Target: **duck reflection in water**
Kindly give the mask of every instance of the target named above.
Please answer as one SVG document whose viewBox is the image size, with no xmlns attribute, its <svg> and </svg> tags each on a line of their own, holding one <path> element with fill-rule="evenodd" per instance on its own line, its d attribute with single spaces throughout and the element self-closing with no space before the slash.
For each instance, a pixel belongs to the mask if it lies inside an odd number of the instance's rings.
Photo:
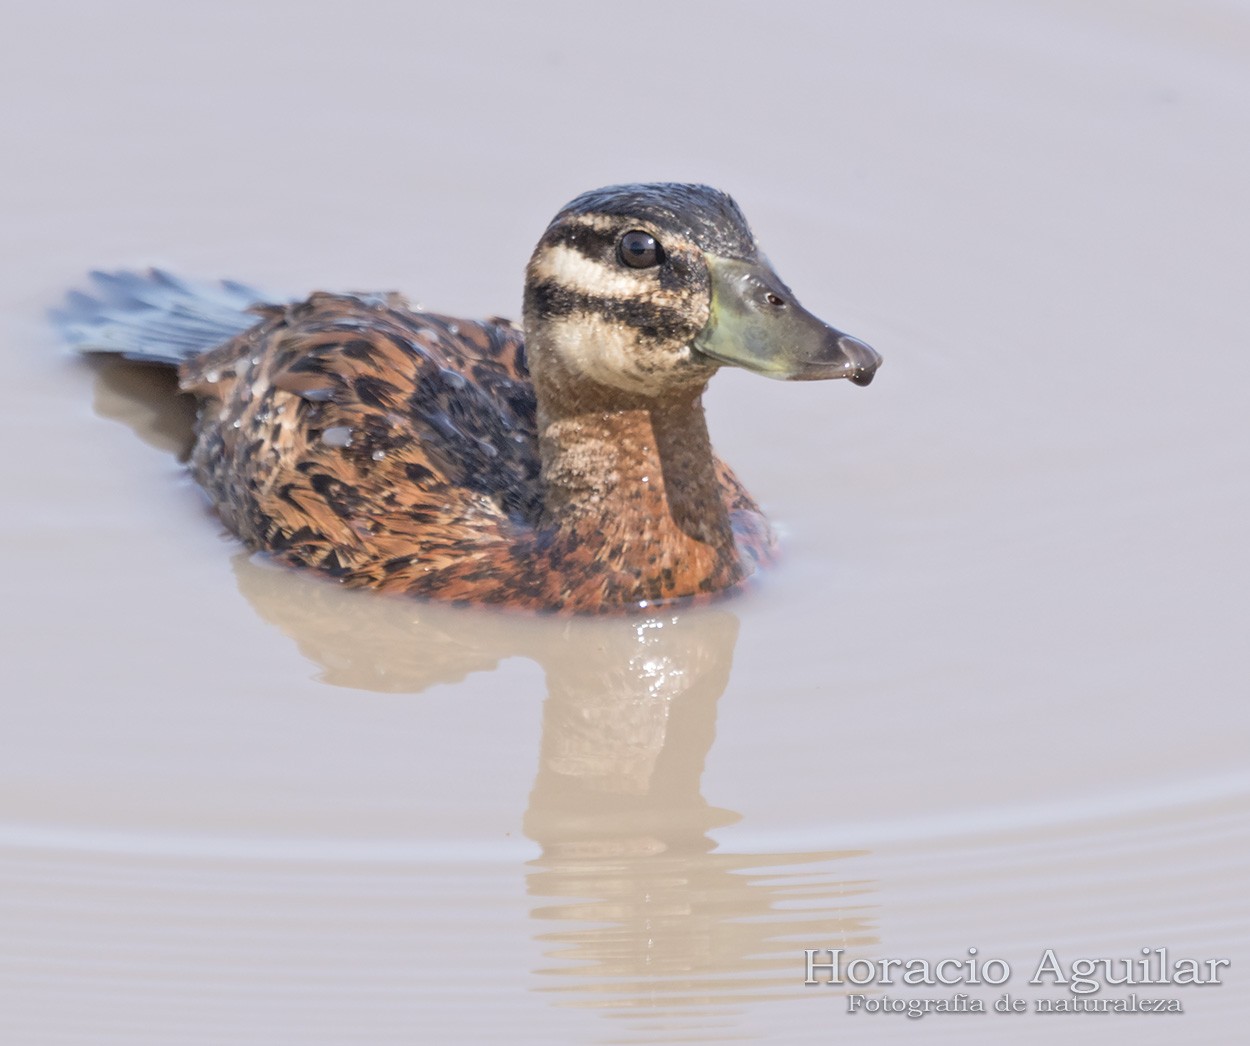
<svg viewBox="0 0 1250 1046">
<path fill-rule="evenodd" d="M 545 957 L 536 991 L 562 993 L 569 1004 L 600 1007 L 612 1012 L 699 1021 L 741 1002 L 813 996 L 802 987 L 804 947 L 842 947 L 852 951 L 874 942 L 870 883 L 851 881 L 839 867 L 853 852 L 833 851 L 744 854 L 722 852 L 710 833 L 739 820 L 739 814 L 710 805 L 700 791 L 703 769 L 715 736 L 716 704 L 728 684 L 739 622 L 724 608 L 628 619 L 560 619 L 517 616 L 412 603 L 337 588 L 241 557 L 235 561 L 240 588 L 261 614 L 297 641 L 303 653 L 324 667 L 323 679 L 333 684 L 391 692 L 412 692 L 494 668 L 506 658 L 524 655 L 544 667 L 547 687 L 538 770 L 523 823 L 525 834 L 542 848 L 526 877 Z"/>
<path fill-rule="evenodd" d="M 853 854 L 835 851 L 744 854 L 719 851 L 710 832 L 740 820 L 736 813 L 710 805 L 700 791 L 703 769 L 715 736 L 716 704 L 728 684 L 739 620 L 726 610 L 654 618 L 643 625 L 612 621 L 590 656 L 548 676 L 539 769 L 525 820 L 525 833 L 543 848 L 528 879 L 531 896 L 553 900 L 535 907 L 534 918 L 553 924 L 540 935 L 551 963 L 539 971 L 549 983 L 539 990 L 571 993 L 569 1001 L 629 1014 L 698 1017 L 745 1001 L 801 995 L 803 948 L 827 941 L 852 950 L 873 942 L 868 883 L 847 881 L 838 863 Z"/>
<path fill-rule="evenodd" d="M 849 851 L 734 853 L 721 851 L 710 833 L 739 821 L 739 814 L 710 805 L 701 794 L 702 773 L 714 740 L 717 702 L 728 685 L 740 622 L 724 606 L 639 617 L 574 619 L 502 614 L 344 590 L 321 579 L 292 573 L 242 553 L 235 557 L 237 585 L 261 616 L 291 637 L 331 685 L 391 693 L 413 693 L 494 669 L 508 657 L 529 657 L 544 669 L 547 686 L 539 764 L 524 820 L 524 832 L 542 851 L 529 865 L 527 886 L 543 952 L 535 990 L 557 993 L 569 1004 L 596 1007 L 621 1016 L 655 1017 L 669 1031 L 693 1021 L 692 1033 L 739 1003 L 817 997 L 802 985 L 804 947 L 841 947 L 851 952 L 875 944 L 871 882 L 855 881 L 843 868 Z M 174 416 L 166 389 L 146 386 L 141 365 L 111 363 L 100 370 L 96 393 L 97 412 L 129 423 L 148 442 L 176 451 L 184 415 Z"/>
</svg>

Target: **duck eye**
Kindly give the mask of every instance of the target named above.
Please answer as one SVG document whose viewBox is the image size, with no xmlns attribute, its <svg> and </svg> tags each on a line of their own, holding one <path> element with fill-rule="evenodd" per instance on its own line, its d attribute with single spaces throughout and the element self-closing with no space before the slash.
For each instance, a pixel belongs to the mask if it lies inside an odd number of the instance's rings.
<svg viewBox="0 0 1250 1046">
<path fill-rule="evenodd" d="M 643 231 L 635 230 L 624 233 L 619 242 L 618 249 L 619 258 L 625 265 L 635 268 L 646 268 L 655 266 L 663 260 L 663 251 L 654 237 Z"/>
</svg>

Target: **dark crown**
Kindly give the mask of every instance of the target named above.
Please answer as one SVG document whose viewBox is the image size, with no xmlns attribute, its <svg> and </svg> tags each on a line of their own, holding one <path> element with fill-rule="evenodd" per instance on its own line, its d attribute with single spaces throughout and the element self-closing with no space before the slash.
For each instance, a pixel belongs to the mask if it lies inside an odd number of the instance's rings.
<svg viewBox="0 0 1250 1046">
<path fill-rule="evenodd" d="M 678 183 L 647 183 L 610 186 L 583 193 L 565 206 L 552 222 L 553 226 L 573 215 L 602 215 L 643 220 L 683 235 L 704 251 L 726 257 L 755 258 L 759 252 L 741 209 L 729 195 L 706 185 Z"/>
</svg>

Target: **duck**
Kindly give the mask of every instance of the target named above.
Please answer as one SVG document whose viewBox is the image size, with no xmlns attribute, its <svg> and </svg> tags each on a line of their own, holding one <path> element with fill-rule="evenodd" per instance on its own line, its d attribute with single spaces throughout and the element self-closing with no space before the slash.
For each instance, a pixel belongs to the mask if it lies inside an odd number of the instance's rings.
<svg viewBox="0 0 1250 1046">
<path fill-rule="evenodd" d="M 876 351 L 804 310 L 761 251 L 738 204 L 725 192 L 697 183 L 615 185 L 580 194 L 557 213 L 539 240 L 526 267 L 522 321 L 457 319 L 423 310 L 398 293 L 315 293 L 303 300 L 276 304 L 241 283 L 197 284 L 158 270 L 95 274 L 95 292 L 72 293 L 57 317 L 73 348 L 176 368 L 179 388 L 198 403 L 189 468 L 226 527 L 250 549 L 353 586 L 458 603 L 566 613 L 604 613 L 706 600 L 738 589 L 776 553 L 776 535 L 755 500 L 712 448 L 702 401 L 710 379 L 726 365 L 784 381 L 842 379 L 866 387 L 882 362 Z"/>
</svg>

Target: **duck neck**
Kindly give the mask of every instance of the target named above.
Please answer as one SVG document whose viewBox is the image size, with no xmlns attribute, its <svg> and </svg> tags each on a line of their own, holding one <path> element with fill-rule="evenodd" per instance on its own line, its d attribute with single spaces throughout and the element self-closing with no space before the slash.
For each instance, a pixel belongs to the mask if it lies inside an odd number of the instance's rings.
<svg viewBox="0 0 1250 1046">
<path fill-rule="evenodd" d="M 536 375 L 545 526 L 584 543 L 592 541 L 602 550 L 601 561 L 612 570 L 635 579 L 639 598 L 679 596 L 731 585 L 743 576 L 730 519 L 722 494 L 701 400 L 705 384 L 683 387 L 659 396 L 630 395 L 591 382 L 571 383 L 566 373 L 553 389 L 549 375 Z"/>
</svg>

